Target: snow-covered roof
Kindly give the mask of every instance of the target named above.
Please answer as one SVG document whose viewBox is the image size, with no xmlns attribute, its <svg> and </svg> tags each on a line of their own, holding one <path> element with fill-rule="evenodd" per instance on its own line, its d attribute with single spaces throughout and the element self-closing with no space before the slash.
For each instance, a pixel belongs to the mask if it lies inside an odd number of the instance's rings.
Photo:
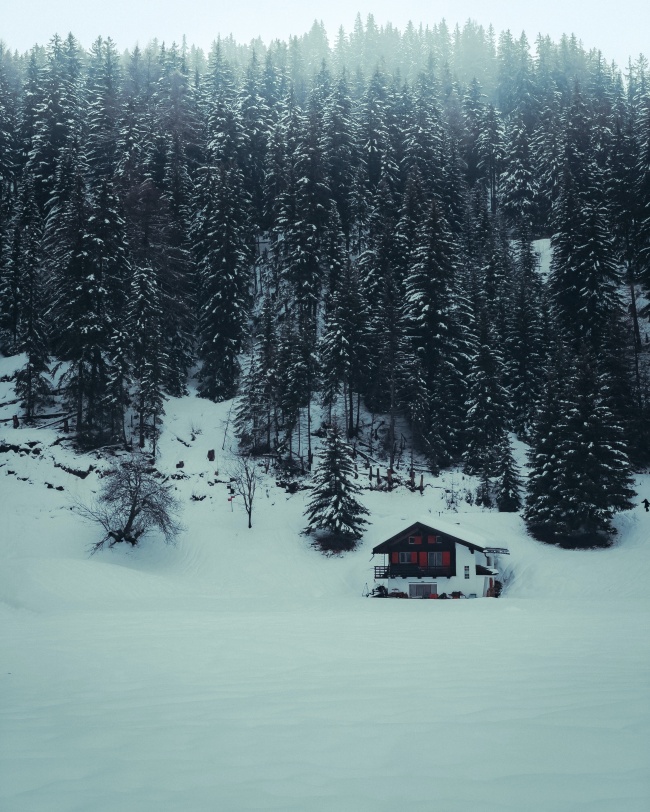
<svg viewBox="0 0 650 812">
<path fill-rule="evenodd" d="M 401 529 L 397 529 L 391 536 L 380 545 L 374 548 L 373 552 L 385 544 L 397 541 L 398 537 L 403 535 L 416 525 L 421 525 L 431 531 L 447 535 L 462 543 L 479 550 L 486 550 L 492 546 L 484 537 L 477 533 L 463 527 L 461 522 L 450 521 L 447 519 L 439 519 L 428 516 L 425 518 L 416 517 L 412 523 L 405 526 L 403 522 L 401 524 Z"/>
</svg>

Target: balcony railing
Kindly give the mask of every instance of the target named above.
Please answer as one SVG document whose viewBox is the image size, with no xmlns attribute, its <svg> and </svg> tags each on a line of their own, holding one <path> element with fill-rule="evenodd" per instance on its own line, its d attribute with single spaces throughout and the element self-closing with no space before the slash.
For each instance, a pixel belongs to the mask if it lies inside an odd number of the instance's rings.
<svg viewBox="0 0 650 812">
<path fill-rule="evenodd" d="M 450 577 L 454 574 L 451 567 L 421 567 L 416 564 L 389 564 L 391 565 L 374 566 L 375 579 L 393 578 L 402 577 Z"/>
</svg>

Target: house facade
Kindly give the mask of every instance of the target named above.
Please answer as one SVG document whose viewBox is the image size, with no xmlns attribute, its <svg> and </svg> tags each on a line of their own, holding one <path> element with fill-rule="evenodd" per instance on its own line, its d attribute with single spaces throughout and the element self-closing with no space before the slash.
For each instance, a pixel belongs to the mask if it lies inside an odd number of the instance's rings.
<svg viewBox="0 0 650 812">
<path fill-rule="evenodd" d="M 412 598 L 429 598 L 445 594 L 449 597 L 487 597 L 495 595 L 495 582 L 499 573 L 496 567 L 496 556 L 510 552 L 505 548 L 492 547 L 482 543 L 470 534 L 463 533 L 460 527 L 451 529 L 430 526 L 421 522 L 416 522 L 372 549 L 374 555 L 384 555 L 384 564 L 374 566 L 375 582 L 383 584 L 390 592 L 394 590 L 405 593 Z"/>
</svg>

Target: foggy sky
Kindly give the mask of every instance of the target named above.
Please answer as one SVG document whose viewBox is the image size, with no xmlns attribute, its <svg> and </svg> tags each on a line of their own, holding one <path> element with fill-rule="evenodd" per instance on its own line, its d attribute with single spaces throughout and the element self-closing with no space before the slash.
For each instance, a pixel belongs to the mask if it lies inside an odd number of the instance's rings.
<svg viewBox="0 0 650 812">
<path fill-rule="evenodd" d="M 259 35 L 265 42 L 307 32 L 315 19 L 324 21 L 332 43 L 340 24 L 350 33 L 357 11 L 364 20 L 371 11 L 379 26 L 389 21 L 402 30 L 408 21 L 432 25 L 445 18 L 450 26 L 473 19 L 486 27 L 492 22 L 497 33 L 508 28 L 516 38 L 525 31 L 532 46 L 539 32 L 559 40 L 562 33 L 575 34 L 586 48 L 598 47 L 608 61 L 614 60 L 623 68 L 631 56 L 634 60 L 642 52 L 650 56 L 650 3 L 639 0 L 585 0 L 579 4 L 572 0 L 458 0 L 446 4 L 437 0 L 412 0 L 403 4 L 392 0 L 356 0 L 285 0 L 281 3 L 256 0 L 107 0 L 99 3 L 94 0 L 0 0 L 0 38 L 10 49 L 27 50 L 35 43 L 46 44 L 55 32 L 64 36 L 71 31 L 87 48 L 97 36 L 112 36 L 120 50 L 145 45 L 154 37 L 169 44 L 186 36 L 188 43 L 207 49 L 216 37 L 232 34 L 238 42 L 247 42 Z"/>
</svg>

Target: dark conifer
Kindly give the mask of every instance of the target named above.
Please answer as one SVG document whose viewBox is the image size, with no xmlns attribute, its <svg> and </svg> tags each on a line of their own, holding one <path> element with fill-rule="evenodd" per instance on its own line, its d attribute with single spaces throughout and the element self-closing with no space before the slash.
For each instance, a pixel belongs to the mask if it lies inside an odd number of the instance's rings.
<svg viewBox="0 0 650 812">
<path fill-rule="evenodd" d="M 496 506 L 500 512 L 516 512 L 522 507 L 521 484 L 518 467 L 514 459 L 510 441 L 506 434 L 500 449 L 496 472 L 495 495 Z"/>
<path fill-rule="evenodd" d="M 355 471 L 351 448 L 345 443 L 339 428 L 335 426 L 328 432 L 322 455 L 313 478 L 314 485 L 311 499 L 306 508 L 305 515 L 308 521 L 307 532 L 318 531 L 324 536 L 323 542 L 327 549 L 350 549 L 356 539 L 360 538 L 367 523 L 365 516 L 369 515 L 368 510 L 356 499 L 361 489 L 355 478 Z"/>
<path fill-rule="evenodd" d="M 242 348 L 247 321 L 250 265 L 247 241 L 248 237 L 246 213 L 247 209 L 241 174 L 235 164 L 230 167 L 220 165 L 206 170 L 203 180 L 202 195 L 203 205 L 197 216 L 194 232 L 200 284 L 199 353 L 203 363 L 199 376 L 201 395 L 214 400 L 228 399 L 235 395 L 239 371 L 239 354 Z"/>
<path fill-rule="evenodd" d="M 631 471 L 622 429 L 605 398 L 603 376 L 598 373 L 596 361 L 587 349 L 583 347 L 572 372 L 559 394 L 558 403 L 554 406 L 549 402 L 536 431 L 529 491 L 525 517 L 533 532 L 546 539 L 564 539 L 576 544 L 593 544 L 608 538 L 614 531 L 611 521 L 616 512 L 631 508 L 633 495 Z"/>
</svg>

